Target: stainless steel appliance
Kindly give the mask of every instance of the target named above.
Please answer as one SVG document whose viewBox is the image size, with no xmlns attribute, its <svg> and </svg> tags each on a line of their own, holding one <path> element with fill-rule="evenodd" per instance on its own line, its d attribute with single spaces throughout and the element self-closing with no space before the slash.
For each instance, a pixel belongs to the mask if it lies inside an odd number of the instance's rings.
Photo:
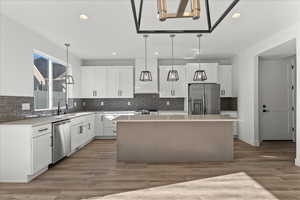
<svg viewBox="0 0 300 200">
<path fill-rule="evenodd" d="M 208 84 L 204 83 L 199 84 L 195 83 L 196 84 L 189 84 L 188 89 L 188 110 L 190 115 L 194 115 L 213 114 L 220 114 L 220 86 L 219 84 L 207 83 Z"/>
<path fill-rule="evenodd" d="M 66 156 L 68 156 L 71 152 L 71 142 L 70 123 L 72 121 L 68 120 L 64 120 L 62 121 L 61 121 L 53 123 L 52 141 L 52 164 L 54 164 Z"/>
</svg>

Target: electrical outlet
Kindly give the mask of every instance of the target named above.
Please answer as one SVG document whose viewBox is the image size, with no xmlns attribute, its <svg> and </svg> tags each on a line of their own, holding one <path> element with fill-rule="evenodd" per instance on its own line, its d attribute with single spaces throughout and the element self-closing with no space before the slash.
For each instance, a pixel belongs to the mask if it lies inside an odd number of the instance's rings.
<svg viewBox="0 0 300 200">
<path fill-rule="evenodd" d="M 30 103 L 23 103 L 22 106 L 22 110 L 25 111 L 29 111 L 30 109 Z"/>
<path fill-rule="evenodd" d="M 102 100 L 100 104 L 102 106 L 104 106 L 104 102 Z"/>
<path fill-rule="evenodd" d="M 82 106 L 86 107 L 84 106 L 86 106 L 86 102 L 82 102 Z"/>
<path fill-rule="evenodd" d="M 128 102 L 128 106 L 131 106 L 131 102 Z"/>
<path fill-rule="evenodd" d="M 170 106 L 170 101 L 166 101 L 166 105 L 169 106 Z"/>
</svg>

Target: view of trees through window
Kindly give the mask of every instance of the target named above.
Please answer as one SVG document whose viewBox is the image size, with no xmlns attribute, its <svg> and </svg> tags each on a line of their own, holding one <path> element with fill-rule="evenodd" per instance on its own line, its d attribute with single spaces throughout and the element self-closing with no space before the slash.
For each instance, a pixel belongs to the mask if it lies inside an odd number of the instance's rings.
<svg viewBox="0 0 300 200">
<path fill-rule="evenodd" d="M 65 80 L 66 70 L 67 70 L 65 66 L 57 62 L 36 54 L 33 55 L 34 63 L 33 67 L 34 87 L 34 101 L 35 109 L 38 110 L 52 109 L 57 107 L 59 105 L 64 106 L 65 102 L 66 94 L 66 89 Z"/>
</svg>

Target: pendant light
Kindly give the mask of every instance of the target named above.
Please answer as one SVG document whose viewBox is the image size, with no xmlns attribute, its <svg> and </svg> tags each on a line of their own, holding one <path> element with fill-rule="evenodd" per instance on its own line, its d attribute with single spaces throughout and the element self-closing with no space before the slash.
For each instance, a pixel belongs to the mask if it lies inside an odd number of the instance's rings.
<svg viewBox="0 0 300 200">
<path fill-rule="evenodd" d="M 68 72 L 69 62 L 69 49 L 71 45 L 69 43 L 65 43 L 66 51 L 67 67 L 65 78 L 66 85 L 74 85 L 74 79 L 72 75 L 68 75 L 68 74 L 67 70 Z"/>
<path fill-rule="evenodd" d="M 148 35 L 144 35 L 143 38 L 144 36 L 145 44 L 145 70 L 141 71 L 140 77 L 140 81 L 146 82 L 147 81 L 152 81 L 152 76 L 150 71 L 148 70 L 147 69 L 147 41 Z"/>
<path fill-rule="evenodd" d="M 193 81 L 203 81 L 207 80 L 207 76 L 205 71 L 203 70 L 201 70 L 201 65 L 199 62 L 199 69 L 196 71 L 195 72 L 194 76 Z M 200 54 L 200 49 L 201 51 L 200 46 L 200 42 L 202 35 L 203 34 L 198 34 L 197 37 L 198 37 L 199 47 L 199 56 Z"/>
<path fill-rule="evenodd" d="M 170 34 L 172 49 L 172 66 L 171 70 L 169 70 L 167 78 L 167 81 L 177 81 L 179 80 L 179 76 L 178 71 L 174 69 L 174 39 L 175 35 L 173 33 L 171 36 Z"/>
</svg>

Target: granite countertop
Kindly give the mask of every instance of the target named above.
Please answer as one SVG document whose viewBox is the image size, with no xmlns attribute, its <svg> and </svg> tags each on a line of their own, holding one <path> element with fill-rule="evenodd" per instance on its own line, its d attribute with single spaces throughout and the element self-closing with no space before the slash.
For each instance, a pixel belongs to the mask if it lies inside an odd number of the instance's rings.
<svg viewBox="0 0 300 200">
<path fill-rule="evenodd" d="M 118 122 L 165 122 L 169 121 L 173 122 L 173 121 L 177 122 L 181 121 L 182 122 L 201 121 L 208 121 L 212 122 L 219 121 L 238 121 L 238 119 L 236 118 L 224 115 L 136 115 L 132 116 L 121 116 L 115 119 Z"/>
<path fill-rule="evenodd" d="M 0 125 L 21 125 L 38 126 L 52 123 L 64 120 L 72 119 L 84 116 L 98 113 L 101 114 L 117 114 L 121 116 L 117 118 L 116 117 L 116 121 L 188 121 L 186 120 L 193 121 L 234 121 L 238 119 L 226 116 L 217 115 L 195 116 L 188 116 L 186 112 L 182 111 L 160 111 L 156 114 L 146 115 L 141 115 L 134 111 L 91 111 L 87 112 L 81 112 L 71 113 L 63 115 L 57 116 L 58 115 L 45 117 L 30 118 L 22 120 L 13 121 L 7 122 L 1 122 Z"/>
<path fill-rule="evenodd" d="M 46 117 L 28 118 L 28 119 L 13 121 L 8 122 L 4 122 L 0 123 L 0 125 L 23 125 L 38 126 L 52 123 L 60 121 L 65 120 L 71 119 L 88 115 L 95 114 L 95 112 L 79 112 L 77 113 L 71 113 L 63 115 L 58 115 Z"/>
</svg>

